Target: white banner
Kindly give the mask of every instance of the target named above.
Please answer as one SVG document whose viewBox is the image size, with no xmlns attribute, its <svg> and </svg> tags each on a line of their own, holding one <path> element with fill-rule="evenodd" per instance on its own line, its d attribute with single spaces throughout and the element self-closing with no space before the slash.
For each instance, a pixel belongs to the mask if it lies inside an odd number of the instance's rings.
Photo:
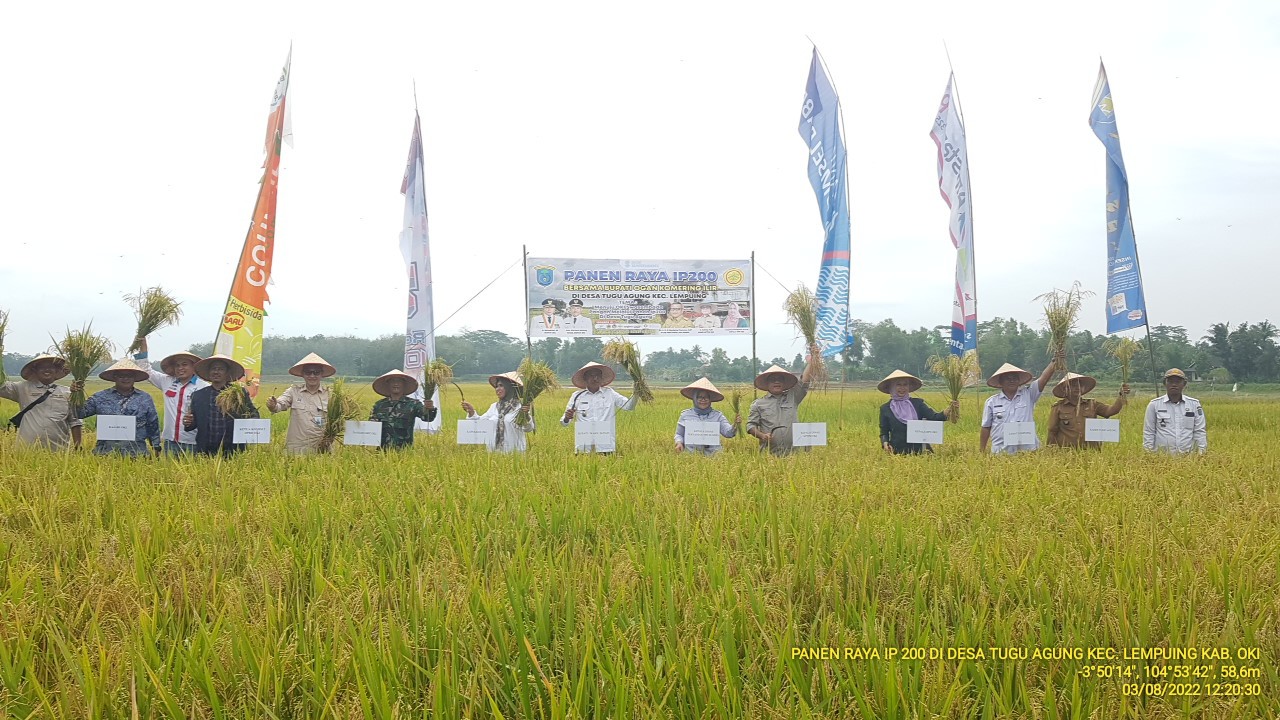
<svg viewBox="0 0 1280 720">
<path fill-rule="evenodd" d="M 490 419 L 478 417 L 469 419 L 460 419 L 457 423 L 457 445 L 485 445 L 490 446 L 494 444 L 496 432 L 496 422 Z"/>
<path fill-rule="evenodd" d="M 405 200 L 400 245 L 408 276 L 407 320 L 403 371 L 419 380 L 419 387 L 411 396 L 419 400 L 426 400 L 422 388 L 425 367 L 435 356 L 433 299 L 427 211 L 424 182 L 424 168 L 420 121 L 415 110 L 415 122 L 407 164 L 401 190 Z M 435 433 L 441 429 L 442 415 L 438 413 L 430 423 L 415 419 L 415 429 Z M 438 387 L 430 399 L 438 406 L 440 399 Z"/>
<path fill-rule="evenodd" d="M 1085 422 L 1085 441 L 1120 442 L 1120 421 L 1116 419 L 1087 418 Z"/>
<path fill-rule="evenodd" d="M 381 421 L 346 421 L 343 441 L 344 445 L 379 447 L 381 443 L 382 425 Z"/>
<path fill-rule="evenodd" d="M 827 423 L 793 423 L 792 428 L 792 447 L 827 446 Z"/>
<path fill-rule="evenodd" d="M 528 309 L 531 335 L 561 337 L 631 335 L 750 335 L 753 312 L 751 305 L 751 260 L 649 260 L 528 258 Z"/>
<path fill-rule="evenodd" d="M 136 441 L 136 417 L 123 415 L 98 415 L 96 435 L 98 439 L 112 441 Z"/>
<path fill-rule="evenodd" d="M 943 444 L 943 421 L 911 420 L 907 423 L 907 443 L 923 443 L 934 445 Z"/>
<path fill-rule="evenodd" d="M 269 444 L 271 440 L 271 419 L 234 419 L 232 442 L 236 444 Z"/>
</svg>

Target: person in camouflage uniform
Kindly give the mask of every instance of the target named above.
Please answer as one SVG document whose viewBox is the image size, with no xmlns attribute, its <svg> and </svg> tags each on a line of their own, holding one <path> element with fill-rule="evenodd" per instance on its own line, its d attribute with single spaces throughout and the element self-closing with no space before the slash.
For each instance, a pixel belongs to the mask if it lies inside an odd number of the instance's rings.
<svg viewBox="0 0 1280 720">
<path fill-rule="evenodd" d="M 414 441 L 415 421 L 419 419 L 429 422 L 435 419 L 437 410 L 430 399 L 423 402 L 408 396 L 417 390 L 419 384 L 415 378 L 399 370 L 392 370 L 373 381 L 373 390 L 383 397 L 373 405 L 370 420 L 382 422 L 381 446 L 384 450 L 411 447 Z"/>
</svg>

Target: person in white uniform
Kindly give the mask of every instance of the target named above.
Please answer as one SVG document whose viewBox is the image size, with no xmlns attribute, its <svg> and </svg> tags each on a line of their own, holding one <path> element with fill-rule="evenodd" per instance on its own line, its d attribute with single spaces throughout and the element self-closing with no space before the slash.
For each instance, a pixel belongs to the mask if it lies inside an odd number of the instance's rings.
<svg viewBox="0 0 1280 720">
<path fill-rule="evenodd" d="M 1052 361 L 1034 382 L 1031 373 L 1009 363 L 1003 365 L 988 379 L 988 385 L 1001 391 L 987 399 L 983 410 L 980 435 L 980 451 L 986 453 L 990 443 L 990 451 L 995 454 L 1012 454 L 1039 449 L 1038 436 L 1033 433 L 1028 443 L 1016 444 L 1006 441 L 1005 430 L 1008 422 L 1034 422 L 1034 405 L 1051 379 L 1065 363 L 1063 350 L 1057 350 Z"/>
<path fill-rule="evenodd" d="M 1205 416 L 1200 402 L 1196 399 L 1182 394 L 1187 382 L 1185 373 L 1176 367 L 1165 372 L 1163 379 L 1167 394 L 1151 401 L 1147 408 L 1144 423 L 1144 448 L 1148 451 L 1175 454 L 1186 454 L 1194 451 L 1203 454 L 1207 451 L 1207 433 Z"/>
<path fill-rule="evenodd" d="M 572 376 L 572 384 L 579 389 L 570 396 L 561 424 L 566 427 L 576 418 L 580 421 L 615 422 L 618 410 L 633 410 L 638 399 L 635 395 L 630 400 L 609 387 L 616 377 L 616 373 L 606 365 L 590 361 Z M 590 444 L 575 443 L 575 452 L 592 452 L 596 447 Z"/>
</svg>

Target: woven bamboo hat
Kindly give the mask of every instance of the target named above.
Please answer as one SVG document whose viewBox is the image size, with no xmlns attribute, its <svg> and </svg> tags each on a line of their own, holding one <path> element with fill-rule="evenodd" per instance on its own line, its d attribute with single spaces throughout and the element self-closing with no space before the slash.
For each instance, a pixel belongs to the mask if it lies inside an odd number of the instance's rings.
<svg viewBox="0 0 1280 720">
<path fill-rule="evenodd" d="M 696 391 L 705 391 L 711 396 L 712 402 L 718 402 L 724 400 L 724 396 L 714 385 L 706 376 L 688 385 L 680 391 L 683 396 L 694 401 Z"/>
<path fill-rule="evenodd" d="M 245 370 L 242 364 L 227 356 L 220 354 L 216 354 L 195 363 L 195 374 L 202 379 L 209 381 L 208 374 L 209 368 L 214 362 L 219 361 L 223 362 L 228 366 L 227 377 L 228 382 L 234 382 L 242 379 L 245 375 Z"/>
<path fill-rule="evenodd" d="M 491 375 L 488 380 L 490 385 L 496 387 L 500 379 L 504 379 L 509 381 L 514 384 L 517 388 L 523 389 L 524 386 L 522 378 L 517 371 L 512 371 L 506 373 Z"/>
<path fill-rule="evenodd" d="M 52 361 L 58 368 L 57 374 L 54 379 L 56 380 L 67 376 L 70 372 L 65 359 L 60 357 L 49 354 L 41 354 L 32 359 L 21 368 L 20 375 L 24 380 L 33 381 L 35 377 L 35 369 L 37 364 L 47 361 Z"/>
<path fill-rule="evenodd" d="M 1067 394 L 1068 384 L 1075 380 L 1080 388 L 1080 395 L 1084 395 L 1091 391 L 1097 386 L 1097 380 L 1090 376 L 1068 372 L 1054 387 L 1053 393 L 1056 397 L 1065 398 Z"/>
<path fill-rule="evenodd" d="M 145 381 L 149 378 L 149 374 L 143 370 L 131 359 L 127 358 L 123 358 L 99 374 L 100 378 L 107 381 L 113 382 L 123 377 L 131 376 L 135 382 L 141 382 Z"/>
<path fill-rule="evenodd" d="M 799 378 L 793 373 L 783 368 L 776 365 L 771 365 L 770 367 L 756 376 L 754 383 L 755 388 L 768 392 L 768 380 L 770 375 L 779 375 L 783 376 L 784 390 L 788 390 L 795 386 L 799 382 Z"/>
<path fill-rule="evenodd" d="M 299 377 L 303 376 L 303 368 L 308 365 L 317 365 L 322 367 L 322 373 L 321 377 L 329 377 L 336 374 L 336 368 L 334 367 L 317 354 L 313 352 L 309 354 L 289 369 L 289 374 Z"/>
<path fill-rule="evenodd" d="M 376 379 L 372 383 L 375 392 L 385 397 L 389 397 L 389 392 L 388 387 L 391 380 L 398 378 L 404 381 L 406 385 L 404 392 L 406 396 L 411 394 L 416 391 L 419 385 L 417 379 L 398 369 L 387 372 Z"/>
<path fill-rule="evenodd" d="M 161 360 L 160 364 L 161 370 L 164 374 L 172 376 L 176 374 L 176 364 L 179 359 L 186 359 L 190 360 L 192 364 L 197 364 L 203 359 L 198 356 L 188 352 L 179 352 L 170 355 Z"/>
<path fill-rule="evenodd" d="M 1008 363 L 1004 363 L 996 372 L 992 374 L 988 380 L 987 384 L 991 387 L 999 389 L 1001 387 L 997 379 L 1002 375 L 1013 373 L 1018 375 L 1020 379 L 1019 386 L 1029 383 L 1033 379 L 1033 375 L 1029 372 L 1023 369 Z"/>
<path fill-rule="evenodd" d="M 572 384 L 576 387 L 586 389 L 585 375 L 588 371 L 594 368 L 598 368 L 602 371 L 601 384 L 602 387 L 610 385 L 616 378 L 616 374 L 613 369 L 606 365 L 592 361 L 588 363 L 578 370 L 572 377 Z"/>
<path fill-rule="evenodd" d="M 877 386 L 878 390 L 887 394 L 892 394 L 891 387 L 897 379 L 909 379 L 911 383 L 909 392 L 916 392 L 923 386 L 923 382 L 918 378 L 897 368 L 896 370 L 884 378 Z"/>
</svg>

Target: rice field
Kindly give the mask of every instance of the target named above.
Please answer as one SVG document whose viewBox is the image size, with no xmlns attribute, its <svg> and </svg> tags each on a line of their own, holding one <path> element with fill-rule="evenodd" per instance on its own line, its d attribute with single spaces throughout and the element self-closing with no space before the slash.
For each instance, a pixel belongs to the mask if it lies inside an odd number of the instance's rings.
<svg viewBox="0 0 1280 720">
<path fill-rule="evenodd" d="M 670 436 L 685 399 L 659 388 L 656 403 L 619 416 L 620 456 L 572 456 L 572 431 L 558 426 L 567 390 L 540 398 L 528 456 L 505 456 L 453 445 L 458 397 L 445 393 L 445 434 L 420 437 L 412 451 L 388 455 L 368 448 L 341 448 L 334 457 L 289 458 L 279 446 L 254 448 L 233 460 L 132 461 L 17 449 L 11 432 L 0 435 L 0 718 L 817 717 L 936 718 L 1254 718 L 1280 716 L 1280 448 L 1280 398 L 1202 397 L 1208 418 L 1210 455 L 1184 458 L 1150 457 L 1140 449 L 1142 397 L 1122 414 L 1122 442 L 1101 452 L 1046 452 L 998 459 L 977 454 L 979 405 L 971 392 L 935 456 L 891 457 L 878 450 L 877 411 L 885 396 L 870 390 L 810 394 L 800 419 L 829 422 L 830 447 L 784 459 L 759 456 L 748 437 L 715 458 L 677 456 Z M 463 387 L 481 412 L 493 398 L 488 386 Z M 282 444 L 287 414 L 274 415 L 277 442 Z M 926 389 L 921 396 L 941 408 L 941 391 Z M 17 409 L 5 401 L 0 421 Z"/>
</svg>

